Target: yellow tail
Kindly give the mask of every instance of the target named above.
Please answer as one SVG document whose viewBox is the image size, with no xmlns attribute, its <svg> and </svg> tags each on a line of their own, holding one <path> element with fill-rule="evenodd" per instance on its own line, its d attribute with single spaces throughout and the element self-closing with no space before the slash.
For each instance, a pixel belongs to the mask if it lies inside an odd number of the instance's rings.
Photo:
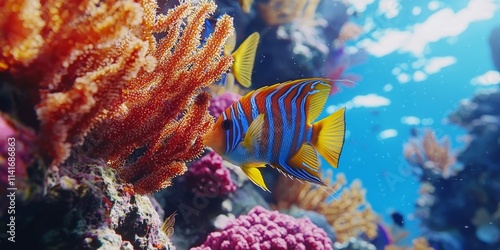
<svg viewBox="0 0 500 250">
<path fill-rule="evenodd" d="M 313 132 L 312 136 L 311 143 L 321 156 L 323 156 L 328 163 L 333 167 L 337 168 L 341 152 L 343 147 L 345 136 L 345 108 L 343 108 L 338 110 L 334 113 L 323 119 L 313 124 Z"/>
<path fill-rule="evenodd" d="M 232 68 L 232 72 L 237 80 L 242 86 L 246 87 L 250 87 L 251 83 L 251 78 L 254 65 L 255 57 L 258 43 L 260 37 L 259 33 L 255 32 L 250 35 L 238 48 L 232 55 L 234 59 Z"/>
</svg>

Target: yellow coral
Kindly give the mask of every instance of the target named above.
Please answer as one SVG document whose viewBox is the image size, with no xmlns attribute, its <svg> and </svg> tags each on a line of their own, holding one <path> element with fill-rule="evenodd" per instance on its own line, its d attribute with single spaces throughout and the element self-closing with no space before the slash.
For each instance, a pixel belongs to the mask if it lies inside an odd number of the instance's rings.
<svg viewBox="0 0 500 250">
<path fill-rule="evenodd" d="M 385 250 L 434 250 L 434 248 L 430 247 L 427 240 L 425 238 L 421 237 L 419 238 L 417 238 L 412 241 L 412 247 L 402 247 L 394 245 L 390 245 L 385 247 Z"/>
<path fill-rule="evenodd" d="M 317 212 L 324 215 L 333 228 L 336 234 L 337 241 L 344 242 L 361 233 L 365 233 L 368 237 L 373 238 L 377 235 L 377 217 L 371 208 L 370 204 L 365 201 L 365 192 L 359 180 L 353 181 L 349 188 L 344 188 L 339 198 L 334 200 L 328 200 L 331 198 L 328 192 L 309 183 L 302 183 L 284 176 L 280 176 L 273 192 L 277 204 L 272 207 L 276 210 L 287 209 L 294 205 L 300 208 Z M 345 175 L 341 174 L 336 175 L 336 181 L 332 185 L 331 174 L 324 179 L 326 185 L 336 192 L 340 190 L 346 183 Z"/>
<path fill-rule="evenodd" d="M 204 21 L 217 7 L 212 1 L 204 0 L 194 4 L 189 1 L 183 1 L 165 15 L 155 13 L 158 8 L 156 0 L 90 0 L 76 1 L 54 0 L 7 0 L 0 2 L 0 70 L 8 72 L 17 86 L 24 89 L 37 104 L 36 110 L 40 125 L 40 140 L 53 165 L 61 164 L 69 157 L 73 149 L 79 149 L 79 153 L 107 160 L 113 167 L 118 169 L 121 177 L 135 185 L 138 192 L 150 192 L 169 185 L 171 179 L 185 171 L 185 162 L 197 157 L 203 149 L 201 137 L 213 123 L 208 111 L 209 95 L 202 90 L 228 70 L 232 63 L 232 57 L 221 53 L 226 40 L 233 32 L 232 20 L 227 14 L 220 18 L 211 37 L 200 47 L 200 42 Z M 131 163 L 129 157 L 138 147 L 146 150 Z M 154 36 L 164 32 L 165 36 L 158 41 Z"/>
</svg>

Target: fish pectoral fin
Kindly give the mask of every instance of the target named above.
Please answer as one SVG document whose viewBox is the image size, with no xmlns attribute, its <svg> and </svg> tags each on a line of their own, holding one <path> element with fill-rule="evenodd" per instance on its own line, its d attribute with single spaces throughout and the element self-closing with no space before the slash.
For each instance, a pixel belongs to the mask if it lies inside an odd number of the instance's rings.
<svg viewBox="0 0 500 250">
<path fill-rule="evenodd" d="M 254 32 L 246 39 L 242 43 L 238 48 L 232 55 L 234 59 L 232 70 L 235 77 L 238 82 L 243 86 L 247 88 L 251 86 L 251 78 L 254 65 L 255 57 L 257 49 L 257 46 L 259 42 L 260 36 L 258 32 Z"/>
<path fill-rule="evenodd" d="M 262 135 L 262 131 L 264 124 L 265 115 L 263 114 L 259 114 L 251 123 L 248 129 L 244 139 L 242 143 L 242 145 L 247 151 L 251 151 L 253 149 L 253 145 L 261 145 Z"/>
<path fill-rule="evenodd" d="M 331 81 L 323 79 L 312 79 L 316 82 L 313 86 L 314 92 L 307 99 L 306 104 L 309 108 L 309 112 L 306 123 L 310 124 L 314 122 L 321 113 L 325 105 L 329 95 L 331 91 Z"/>
<path fill-rule="evenodd" d="M 270 192 L 265 183 L 262 175 L 259 169 L 266 166 L 265 164 L 247 164 L 240 167 L 243 171 L 252 182 L 264 190 L 268 192 Z"/>
<path fill-rule="evenodd" d="M 296 178 L 304 180 L 315 183 L 321 184 L 322 182 L 319 175 L 319 164 L 318 155 L 316 151 L 312 145 L 304 143 L 296 154 L 289 160 L 287 164 L 298 171 L 301 171 L 306 178 L 299 176 L 295 176 Z"/>
</svg>

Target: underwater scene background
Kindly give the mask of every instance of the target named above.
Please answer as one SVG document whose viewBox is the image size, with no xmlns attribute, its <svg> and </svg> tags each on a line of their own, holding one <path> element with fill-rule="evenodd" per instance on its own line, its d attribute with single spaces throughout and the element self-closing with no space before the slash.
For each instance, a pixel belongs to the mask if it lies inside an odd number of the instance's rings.
<svg viewBox="0 0 500 250">
<path fill-rule="evenodd" d="M 496 0 L 416 1 L 390 0 L 184 0 L 131 0 L 75 1 L 3 0 L 0 9 L 0 249 L 334 249 L 437 250 L 500 249 L 500 2 Z M 297 152 L 281 152 L 284 147 L 272 142 L 282 140 L 297 145 Z M 261 150 L 281 156 L 275 161 L 250 153 Z M 280 116 L 298 125 L 280 128 Z M 315 115 L 318 107 L 324 107 L 316 120 L 310 122 L 306 117 Z M 327 148 L 331 155 L 320 149 L 321 143 Z M 301 148 L 302 138 L 309 138 Z"/>
</svg>

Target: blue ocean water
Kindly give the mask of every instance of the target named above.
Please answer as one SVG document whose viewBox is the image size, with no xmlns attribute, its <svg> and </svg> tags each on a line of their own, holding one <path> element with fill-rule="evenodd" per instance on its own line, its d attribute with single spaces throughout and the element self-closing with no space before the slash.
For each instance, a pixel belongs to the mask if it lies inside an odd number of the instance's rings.
<svg viewBox="0 0 500 250">
<path fill-rule="evenodd" d="M 421 135 L 426 127 L 435 131 L 437 137 L 450 136 L 453 152 L 457 152 L 463 147 L 463 136 L 467 133 L 457 126 L 447 122 L 446 117 L 457 108 L 462 99 L 469 98 L 479 89 L 498 87 L 497 79 L 489 75 L 484 75 L 480 84 L 471 84 L 472 79 L 494 69 L 488 44 L 488 36 L 492 29 L 500 24 L 500 1 L 463 0 L 442 2 L 434 1 L 366 1 L 352 1 L 358 7 L 359 17 L 352 20 L 370 31 L 346 45 L 368 50 L 368 56 L 365 62 L 347 71 L 362 76 L 354 88 L 346 88 L 329 99 L 327 106 L 334 105 L 330 110 L 342 106 L 349 106 L 346 113 L 347 137 L 342 154 L 339 168 L 334 173 L 345 172 L 349 182 L 359 177 L 367 191 L 367 199 L 386 222 L 390 222 L 389 212 L 398 211 L 405 216 L 407 228 L 413 238 L 421 233 L 418 219 L 414 218 L 415 204 L 420 183 L 403 156 L 403 145 L 411 137 L 410 130 L 416 127 Z M 417 33 L 422 27 L 440 27 L 430 31 L 438 34 Z M 404 37 L 398 45 L 398 36 L 389 37 L 392 42 L 384 41 L 384 37 L 395 33 Z M 447 20 L 459 28 L 441 22 L 440 15 L 448 13 Z M 443 62 L 435 69 L 431 64 L 437 61 Z M 323 116 L 328 114 L 328 107 Z M 397 48 L 391 51 L 390 46 Z"/>
</svg>

